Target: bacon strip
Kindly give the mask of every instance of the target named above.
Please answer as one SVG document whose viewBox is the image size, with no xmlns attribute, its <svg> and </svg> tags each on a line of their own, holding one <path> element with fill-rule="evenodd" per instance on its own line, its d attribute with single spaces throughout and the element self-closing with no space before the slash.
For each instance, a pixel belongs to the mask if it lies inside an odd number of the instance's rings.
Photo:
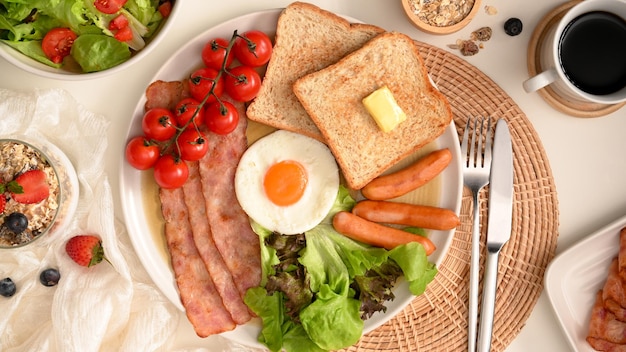
<svg viewBox="0 0 626 352">
<path fill-rule="evenodd" d="M 159 80 L 151 83 L 147 88 L 145 93 L 147 99 L 143 109 L 146 111 L 153 108 L 165 108 L 173 110 L 178 102 L 184 98 L 189 97 L 187 81 L 173 81 L 167 82 Z"/>
<path fill-rule="evenodd" d="M 617 320 L 614 315 L 604 307 L 601 290 L 596 296 L 596 300 L 593 308 L 592 309 L 592 316 L 590 322 L 588 337 L 598 338 L 616 344 L 626 344 L 626 323 Z"/>
<path fill-rule="evenodd" d="M 161 189 L 159 194 L 162 206 L 162 211 L 165 221 L 165 235 L 169 250 L 172 264 L 182 303 L 186 310 L 187 317 L 193 326 L 197 335 L 201 337 L 205 337 L 234 329 L 236 325 L 231 316 L 224 306 L 204 263 L 200 257 L 193 240 L 191 228 L 188 218 L 188 212 L 184 200 L 183 190 L 179 188 L 172 190 Z"/>
<path fill-rule="evenodd" d="M 621 229 L 620 234 L 619 245 L 618 264 L 619 262 L 618 269 L 619 273 L 622 278 L 622 280 L 626 280 L 626 227 Z"/>
<path fill-rule="evenodd" d="M 247 147 L 246 129 L 247 121 L 243 104 L 235 103 L 238 108 L 240 117 L 238 126 L 234 131 L 226 135 L 209 134 L 208 138 L 213 147 L 199 163 L 207 214 L 215 243 L 225 262 L 242 297 L 248 289 L 259 285 L 261 278 L 261 270 L 260 247 L 258 236 L 252 231 L 247 214 L 241 208 L 236 197 L 234 185 L 235 172 L 241 156 Z"/>
<path fill-rule="evenodd" d="M 594 349 L 598 351 L 613 352 L 626 352 L 626 345 L 622 345 L 610 342 L 602 339 L 591 337 L 587 337 L 588 342 Z"/>
<path fill-rule="evenodd" d="M 189 212 L 189 220 L 193 234 L 193 238 L 199 254 L 207 268 L 218 292 L 222 299 L 224 305 L 231 315 L 236 324 L 242 324 L 250 320 L 251 316 L 247 307 L 240 296 L 239 292 L 227 267 L 224 261 L 216 247 L 208 220 L 204 199 L 202 195 L 202 188 L 199 171 L 199 167 L 197 162 L 189 162 L 189 179 L 183 187 L 184 199 Z"/>
<path fill-rule="evenodd" d="M 616 258 L 611 261 L 607 278 L 602 290 L 603 295 L 602 300 L 605 301 L 613 301 L 623 307 L 626 307 L 626 295 L 625 288 L 623 284 L 623 281 L 619 272 L 619 260 L 620 259 Z"/>
</svg>

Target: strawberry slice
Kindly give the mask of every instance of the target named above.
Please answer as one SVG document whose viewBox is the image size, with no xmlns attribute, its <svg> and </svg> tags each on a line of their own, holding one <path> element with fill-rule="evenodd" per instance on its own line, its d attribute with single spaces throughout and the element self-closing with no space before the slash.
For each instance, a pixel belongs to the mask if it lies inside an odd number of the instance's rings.
<svg viewBox="0 0 626 352">
<path fill-rule="evenodd" d="M 41 202 L 49 196 L 49 187 L 47 182 L 45 173 L 40 170 L 30 170 L 16 177 L 15 182 L 20 186 L 10 192 L 15 201 L 24 204 L 32 204 Z"/>
<path fill-rule="evenodd" d="M 65 248 L 68 255 L 71 259 L 81 266 L 90 267 L 99 263 L 104 259 L 105 260 L 104 250 L 102 246 L 101 240 L 99 237 L 92 235 L 78 235 L 69 239 Z"/>
</svg>

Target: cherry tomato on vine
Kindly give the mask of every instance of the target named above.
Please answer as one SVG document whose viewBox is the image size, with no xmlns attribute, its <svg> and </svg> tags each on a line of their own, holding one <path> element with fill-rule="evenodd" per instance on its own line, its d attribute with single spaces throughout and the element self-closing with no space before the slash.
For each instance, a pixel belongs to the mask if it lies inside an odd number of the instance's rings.
<svg viewBox="0 0 626 352">
<path fill-rule="evenodd" d="M 71 48 L 78 35 L 68 28 L 54 28 L 47 32 L 42 41 L 41 45 L 44 53 L 53 63 L 61 63 L 66 56 L 70 55 Z"/>
<path fill-rule="evenodd" d="M 238 66 L 233 68 L 227 72 L 224 81 L 224 90 L 235 100 L 241 102 L 246 102 L 251 100 L 257 96 L 261 86 L 261 80 L 260 76 L 252 67 L 246 66 Z"/>
<path fill-rule="evenodd" d="M 138 136 L 131 139 L 128 143 L 125 150 L 125 155 L 126 159 L 130 165 L 139 170 L 146 170 L 153 167 L 160 155 L 159 147 L 142 136 Z"/>
<path fill-rule="evenodd" d="M 144 115 L 142 121 L 142 129 L 146 137 L 158 141 L 164 141 L 168 140 L 174 136 L 177 130 L 176 126 L 176 118 L 173 112 L 168 109 L 162 108 L 154 108 L 147 111 Z"/>
<path fill-rule="evenodd" d="M 214 95 L 208 97 L 206 102 L 208 103 L 216 101 L 215 96 L 221 97 L 223 90 L 223 76 L 216 80 L 216 79 L 220 71 L 206 67 L 197 70 L 192 73 L 189 80 L 189 88 L 191 96 L 198 101 L 202 101 L 209 93 L 214 85 L 213 92 Z"/>
<path fill-rule="evenodd" d="M 174 112 L 176 116 L 177 125 L 182 128 L 186 125 L 188 126 L 186 128 L 194 129 L 194 124 L 195 122 L 195 126 L 199 126 L 204 123 L 204 108 L 200 106 L 200 102 L 193 98 L 184 98 L 177 103 L 175 107 Z M 187 124 L 193 117 L 194 122 Z"/>
<path fill-rule="evenodd" d="M 261 66 L 267 63 L 271 57 L 272 49 L 272 43 L 269 37 L 264 32 L 256 30 L 246 31 L 242 36 L 247 39 L 239 37 L 236 40 L 233 46 L 233 51 L 236 58 L 244 65 L 255 67 Z"/>
<path fill-rule="evenodd" d="M 177 140 L 180 155 L 181 159 L 189 161 L 195 161 L 199 160 L 205 156 L 208 151 L 209 145 L 207 140 L 205 136 L 200 132 L 194 129 L 187 129 L 180 134 Z"/>
<path fill-rule="evenodd" d="M 172 189 L 182 187 L 188 178 L 189 174 L 189 170 L 187 164 L 181 159 L 170 154 L 165 154 L 157 160 L 154 166 L 154 177 L 156 182 L 161 188 Z"/>
<path fill-rule="evenodd" d="M 127 0 L 95 0 L 94 3 L 95 7 L 101 12 L 107 14 L 113 14 L 117 12 L 126 4 Z"/>
<path fill-rule="evenodd" d="M 204 47 L 201 53 L 202 60 L 205 66 L 218 70 L 222 68 L 226 54 L 226 49 L 229 45 L 229 41 L 223 38 L 215 38 L 207 43 Z M 224 67 L 228 68 L 231 64 L 234 58 L 232 51 L 229 54 Z"/>
<path fill-rule="evenodd" d="M 230 133 L 237 127 L 239 120 L 239 114 L 236 108 L 231 102 L 223 101 L 221 105 L 219 102 L 212 103 L 205 108 L 205 123 L 211 132 L 222 135 Z"/>
</svg>

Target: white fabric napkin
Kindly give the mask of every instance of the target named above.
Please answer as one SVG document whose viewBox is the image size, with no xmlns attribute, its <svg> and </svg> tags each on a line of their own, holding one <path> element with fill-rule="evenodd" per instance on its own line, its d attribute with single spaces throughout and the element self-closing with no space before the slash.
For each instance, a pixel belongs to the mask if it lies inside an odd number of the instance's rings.
<svg viewBox="0 0 626 352">
<path fill-rule="evenodd" d="M 27 92 L 19 92 L 0 89 L 0 136 L 24 135 L 49 141 L 64 152 L 76 170 L 80 184 L 80 195 L 77 212 L 64 232 L 43 238 L 21 249 L 0 249 L 0 278 L 11 277 L 17 286 L 17 293 L 10 298 L 0 297 L 0 351 L 148 351 L 167 350 L 178 325 L 180 315 L 153 284 L 133 251 L 123 225 L 114 218 L 111 188 L 104 170 L 104 154 L 107 147 L 107 130 L 109 123 L 104 117 L 91 113 L 75 101 L 73 97 L 63 90 L 38 90 Z M 106 255 L 111 264 L 104 262 L 92 268 L 79 267 L 66 255 L 64 245 L 69 238 L 80 233 L 95 233 L 102 238 Z M 39 281 L 39 272 L 50 267 L 58 268 L 62 278 L 57 286 L 45 287 Z"/>
</svg>

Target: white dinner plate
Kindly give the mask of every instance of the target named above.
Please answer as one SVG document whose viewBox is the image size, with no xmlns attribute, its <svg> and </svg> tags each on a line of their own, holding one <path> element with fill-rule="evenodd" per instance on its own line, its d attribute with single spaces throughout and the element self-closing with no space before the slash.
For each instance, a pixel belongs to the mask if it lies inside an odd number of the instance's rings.
<svg viewBox="0 0 626 352">
<path fill-rule="evenodd" d="M 602 228 L 582 240 L 553 259 L 548 267 L 545 277 L 546 291 L 555 313 L 568 340 L 574 351 L 579 352 L 596 352 L 586 341 L 592 307 L 595 302 L 597 292 L 602 288 L 607 278 L 610 264 L 613 258 L 617 257 L 619 250 L 619 231 L 626 226 L 626 216 L 625 216 Z"/>
<path fill-rule="evenodd" d="M 168 299 L 180 309 L 184 310 L 179 297 L 163 234 L 158 197 L 150 172 L 136 170 L 122 160 L 120 175 L 121 199 L 127 228 L 134 247 L 142 263 L 155 283 L 162 291 Z M 273 9 L 242 16 L 217 25 L 194 38 L 172 55 L 151 80 L 176 81 L 184 79 L 194 70 L 202 65 L 200 53 L 204 45 L 210 40 L 217 37 L 230 38 L 235 29 L 240 33 L 253 29 L 261 30 L 273 36 L 281 9 Z M 449 147 L 453 156 L 453 161 L 435 182 L 436 188 L 434 204 L 452 210 L 458 214 L 461 206 L 462 184 L 459 141 L 453 121 L 441 136 L 424 150 Z M 365 322 L 364 334 L 381 325 L 394 316 L 409 304 L 414 297 L 409 293 L 407 282 L 399 282 L 394 289 L 395 299 L 387 304 L 388 308 L 386 313 L 377 313 Z M 256 319 L 222 335 L 244 345 L 261 347 L 257 340 L 261 325 L 260 319 Z M 439 265 L 447 252 L 453 238 L 454 230 L 449 231 L 430 231 L 430 237 L 438 248 L 430 257 L 430 261 Z M 141 134 L 141 118 L 144 112 L 145 95 L 142 95 L 132 116 L 126 140 Z"/>
</svg>

